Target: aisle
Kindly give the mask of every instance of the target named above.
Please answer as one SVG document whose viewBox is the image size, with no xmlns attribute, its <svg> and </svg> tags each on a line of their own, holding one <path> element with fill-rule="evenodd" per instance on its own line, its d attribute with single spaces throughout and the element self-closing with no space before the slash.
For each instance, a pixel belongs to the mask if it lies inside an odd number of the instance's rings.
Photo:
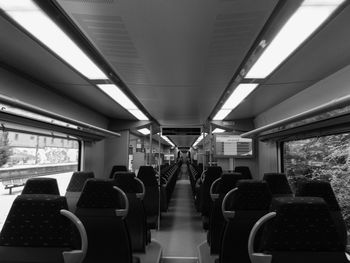
<svg viewBox="0 0 350 263">
<path fill-rule="evenodd" d="M 174 190 L 173 197 L 169 205 L 168 212 L 163 214 L 161 221 L 161 226 L 160 231 L 156 231 L 152 232 L 152 238 L 153 238 L 159 241 L 163 248 L 163 256 L 166 259 L 162 262 L 168 262 L 174 258 L 182 259 L 181 262 L 195 262 L 197 257 L 197 247 L 206 237 L 206 233 L 202 230 L 200 214 L 196 212 L 193 201 L 190 184 L 187 173 L 187 166 L 183 165 L 181 168 L 180 179 L 178 180 Z M 173 259 L 171 262 L 175 262 Z"/>
</svg>

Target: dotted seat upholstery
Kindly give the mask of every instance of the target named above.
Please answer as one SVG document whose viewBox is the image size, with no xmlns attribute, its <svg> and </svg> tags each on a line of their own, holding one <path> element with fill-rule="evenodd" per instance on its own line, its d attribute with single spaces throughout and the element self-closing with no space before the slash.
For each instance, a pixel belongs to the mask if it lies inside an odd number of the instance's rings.
<svg viewBox="0 0 350 263">
<path fill-rule="evenodd" d="M 272 255 L 272 261 L 277 263 L 281 262 L 285 263 L 294 262 L 304 263 L 309 262 L 316 262 L 320 263 L 331 262 L 348 262 L 345 258 L 345 246 L 339 237 L 336 227 L 329 212 L 328 206 L 322 198 L 314 197 L 283 197 L 281 198 L 275 198 L 272 203 L 271 210 L 276 212 L 276 216 L 266 223 L 263 233 L 262 241 L 262 250 L 266 253 Z"/>
<path fill-rule="evenodd" d="M 272 195 L 266 182 L 254 180 L 240 180 L 237 184 L 237 189 L 226 204 L 226 210 L 235 212 L 235 216 L 228 221 L 224 230 L 222 241 L 221 250 L 219 256 L 219 262 L 224 263 L 235 262 L 246 263 L 250 263 L 250 261 L 247 249 L 248 239 L 250 232 L 255 223 L 259 218 L 267 213 L 271 203 Z M 256 240 L 256 244 L 259 244 L 259 235 Z"/>
<path fill-rule="evenodd" d="M 222 168 L 219 166 L 210 166 L 212 167 L 208 167 L 205 173 L 204 181 L 203 182 L 200 187 L 200 211 L 203 217 L 204 216 L 209 217 L 211 212 L 211 205 L 210 188 L 213 182 L 217 179 L 221 177 L 222 173 Z"/>
<path fill-rule="evenodd" d="M 285 174 L 283 173 L 265 173 L 263 179 L 263 180 L 267 182 L 269 186 L 271 192 L 274 197 L 292 197 L 293 193 L 287 178 Z"/>
<path fill-rule="evenodd" d="M 124 200 L 122 200 L 120 194 L 113 188 L 113 184 L 111 180 L 91 179 L 86 182 L 81 195 L 77 204 L 76 214 L 83 223 L 86 229 L 89 242 L 87 254 L 84 263 L 101 262 L 109 262 L 132 263 L 132 251 L 128 229 L 124 219 L 116 214 L 116 209 L 120 208 L 124 208 Z"/>
<path fill-rule="evenodd" d="M 150 166 L 141 166 L 138 172 L 137 176 L 143 183 L 145 187 L 145 192 L 146 190 L 145 196 L 143 202 L 145 208 L 148 228 L 152 229 L 156 229 L 158 224 L 159 201 L 159 194 L 160 196 L 159 190 L 158 183 L 155 170 Z"/>
<path fill-rule="evenodd" d="M 142 192 L 142 187 L 139 181 L 135 179 L 136 177 L 134 173 L 128 173 L 124 172 L 122 173 L 116 173 L 116 176 L 113 182 L 113 184 L 117 186 L 125 192 L 128 198 L 129 202 L 129 212 L 125 220 L 129 230 L 130 236 L 133 252 L 145 252 L 145 247 L 148 241 L 150 235 L 147 231 L 147 223 L 145 211 L 143 201 L 135 195 Z"/>
<path fill-rule="evenodd" d="M 69 192 L 81 192 L 83 188 L 86 181 L 87 180 L 95 177 L 93 172 L 85 171 L 79 171 L 73 173 L 69 183 L 66 191 Z"/>
<path fill-rule="evenodd" d="M 114 178 L 114 174 L 117 172 L 126 172 L 128 171 L 126 166 L 122 165 L 116 165 L 112 167 L 111 172 L 109 177 L 110 179 Z"/>
<path fill-rule="evenodd" d="M 347 231 L 345 222 L 342 215 L 341 210 L 335 195 L 331 186 L 329 182 L 323 181 L 307 181 L 298 183 L 296 191 L 296 196 L 300 196 L 307 197 L 305 196 L 314 197 L 320 197 L 324 199 L 327 204 L 330 211 L 331 216 L 336 225 L 339 234 L 345 246 L 347 243 Z"/>
<path fill-rule="evenodd" d="M 27 180 L 22 192 L 22 194 L 45 194 L 56 195 L 60 195 L 58 187 L 57 180 L 53 178 L 31 178 Z"/>
<path fill-rule="evenodd" d="M 246 179 L 253 179 L 251 172 L 248 166 L 236 166 L 234 170 L 234 172 L 239 173 L 240 173 L 246 177 Z"/>
</svg>

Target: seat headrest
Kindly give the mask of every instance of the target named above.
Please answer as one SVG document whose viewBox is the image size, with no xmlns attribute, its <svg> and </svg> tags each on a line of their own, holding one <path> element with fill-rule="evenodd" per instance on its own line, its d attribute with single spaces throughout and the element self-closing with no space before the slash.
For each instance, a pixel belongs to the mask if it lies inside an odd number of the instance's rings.
<svg viewBox="0 0 350 263">
<path fill-rule="evenodd" d="M 140 166 L 137 177 L 143 182 L 145 186 L 157 186 L 158 184 L 156 176 L 156 173 L 152 166 Z"/>
<path fill-rule="evenodd" d="M 113 178 L 114 177 L 114 173 L 117 172 L 126 172 L 128 171 L 126 166 L 122 165 L 117 165 L 113 166 L 110 174 L 110 178 Z"/>
<path fill-rule="evenodd" d="M 26 183 L 22 192 L 22 194 L 43 194 L 56 195 L 60 195 L 58 187 L 57 180 L 53 178 L 31 178 L 26 181 Z"/>
<path fill-rule="evenodd" d="M 113 184 L 117 186 L 122 189 L 125 193 L 139 193 L 143 190 L 141 184 L 140 186 L 140 182 L 135 179 L 136 178 L 135 173 L 131 172 L 126 172 L 122 173 L 118 173 L 113 182 Z"/>
<path fill-rule="evenodd" d="M 268 186 L 266 182 L 262 181 L 247 179 L 249 180 L 239 180 L 236 185 L 237 189 L 233 194 L 230 204 L 226 204 L 226 208 L 231 211 L 248 210 L 268 210 L 270 206 L 272 197 L 271 193 Z"/>
<path fill-rule="evenodd" d="M 86 181 L 87 180 L 95 177 L 93 172 L 86 171 L 81 171 L 77 172 L 74 172 L 71 178 L 68 186 L 66 191 L 73 192 L 81 192 Z"/>
<path fill-rule="evenodd" d="M 252 179 L 252 177 L 249 167 L 245 166 L 236 166 L 234 170 L 234 172 L 240 173 L 246 176 L 246 179 Z"/>
<path fill-rule="evenodd" d="M 300 196 L 319 197 L 323 198 L 326 202 L 328 206 L 331 211 L 340 211 L 340 207 L 338 203 L 335 195 L 331 186 L 329 182 L 323 181 L 306 181 L 304 182 L 299 182 L 297 185 L 296 196 Z"/>
<path fill-rule="evenodd" d="M 207 166 L 206 176 L 215 176 L 220 177 L 222 173 L 222 168 L 219 166 L 209 166 L 208 168 Z"/>
<path fill-rule="evenodd" d="M 225 173 L 221 175 L 221 180 L 219 181 L 215 190 L 215 193 L 217 193 L 221 195 L 224 195 L 232 189 L 235 188 L 238 181 L 244 179 L 249 179 L 251 178 L 247 178 L 247 176 L 243 174 L 234 172 L 235 173 Z"/>
<path fill-rule="evenodd" d="M 113 180 L 93 179 L 88 179 L 85 184 L 80 197 L 77 203 L 77 208 L 101 209 L 117 209 L 123 207 L 123 201 L 121 197 L 117 191 L 113 187 Z"/>
<path fill-rule="evenodd" d="M 73 228 L 69 220 L 60 214 L 61 209 L 68 209 L 66 198 L 57 195 L 31 194 L 23 194 L 18 196 L 17 196 L 13 203 L 2 230 L 0 234 L 0 246 L 29 247 L 72 247 Z"/>
<path fill-rule="evenodd" d="M 264 180 L 268 183 L 272 195 L 292 195 L 293 193 L 290 186 L 286 176 L 284 173 L 265 173 L 263 179 Z"/>
<path fill-rule="evenodd" d="M 271 220 L 267 222 L 263 234 L 263 249 L 269 251 L 311 251 L 315 252 L 322 251 L 345 251 L 345 246 L 340 239 L 335 225 L 329 212 L 328 206 L 322 198 L 316 197 L 282 197 L 273 199 L 271 207 L 271 210 L 276 212 L 276 216 Z"/>
</svg>

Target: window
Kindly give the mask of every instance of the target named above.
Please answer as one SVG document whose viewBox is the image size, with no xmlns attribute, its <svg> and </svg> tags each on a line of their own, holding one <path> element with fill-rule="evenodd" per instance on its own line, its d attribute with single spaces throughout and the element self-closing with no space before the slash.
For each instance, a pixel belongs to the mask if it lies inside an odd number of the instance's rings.
<svg viewBox="0 0 350 263">
<path fill-rule="evenodd" d="M 301 180 L 325 180 L 330 182 L 340 205 L 344 219 L 345 219 L 348 229 L 350 230 L 350 177 L 350 133 L 341 133 L 343 134 L 332 135 L 285 142 L 283 144 L 283 164 L 284 170 L 293 188 L 295 188 L 296 183 Z"/>
<path fill-rule="evenodd" d="M 78 170 L 78 162 L 80 147 L 79 141 L 70 139 L 62 139 L 64 144 L 59 143 L 60 140 L 51 139 L 52 144 L 45 144 L 50 137 L 25 133 L 16 133 L 9 131 L 4 132 L 0 131 L 0 229 L 1 229 L 12 203 L 16 196 L 23 190 L 23 186 L 27 179 L 38 176 L 56 178 L 61 195 L 64 195 L 71 176 L 73 172 Z M 34 141 L 33 138 L 39 138 Z"/>
</svg>

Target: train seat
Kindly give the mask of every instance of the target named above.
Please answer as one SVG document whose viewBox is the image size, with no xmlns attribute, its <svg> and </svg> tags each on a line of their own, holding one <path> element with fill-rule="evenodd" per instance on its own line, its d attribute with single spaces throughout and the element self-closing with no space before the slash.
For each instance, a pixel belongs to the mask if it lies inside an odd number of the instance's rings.
<svg viewBox="0 0 350 263">
<path fill-rule="evenodd" d="M 111 179 L 115 177 L 114 176 L 115 172 L 127 172 L 128 170 L 126 166 L 124 165 L 114 165 L 111 170 L 109 178 Z"/>
<path fill-rule="evenodd" d="M 246 179 L 253 179 L 251 172 L 248 166 L 236 166 L 234 170 L 234 172 L 243 174 L 244 175 L 248 178 Z"/>
<path fill-rule="evenodd" d="M 236 173 L 224 173 L 220 178 L 214 181 L 210 189 L 210 194 L 213 201 L 213 206 L 210 217 L 209 228 L 207 234 L 207 241 L 210 246 L 210 254 L 219 254 L 221 246 L 221 239 L 223 230 L 226 222 L 223 216 L 221 206 L 222 208 L 222 202 L 226 194 L 231 190 L 235 188 L 238 181 L 244 179 L 251 179 L 246 174 Z"/>
<path fill-rule="evenodd" d="M 304 181 L 306 182 L 301 182 L 297 184 L 296 194 L 294 195 L 299 196 L 320 197 L 324 199 L 328 206 L 330 211 L 331 216 L 338 230 L 339 235 L 343 241 L 344 245 L 347 245 L 347 230 L 345 222 L 341 213 L 341 210 L 335 195 L 331 186 L 329 182 L 323 181 Z"/>
<path fill-rule="evenodd" d="M 267 182 L 268 184 L 273 197 L 293 197 L 293 193 L 287 178 L 285 174 L 283 173 L 265 173 L 263 177 L 263 180 Z"/>
<path fill-rule="evenodd" d="M 199 209 L 201 213 L 202 217 L 202 225 L 205 230 L 208 230 L 209 226 L 209 220 L 211 212 L 212 204 L 210 193 L 210 188 L 213 182 L 217 179 L 221 177 L 222 173 L 222 168 L 219 166 L 211 166 L 210 168 L 209 166 L 203 175 L 203 178 L 201 179 L 202 183 L 199 187 Z"/>
<path fill-rule="evenodd" d="M 128 226 L 129 231 L 132 245 L 133 252 L 145 252 L 146 245 L 150 239 L 150 231 L 147 231 L 147 224 L 145 212 L 142 199 L 143 200 L 145 193 L 145 188 L 141 180 L 137 179 L 134 173 L 129 172 L 119 173 L 117 171 L 113 184 L 123 190 L 127 196 L 129 201 L 129 210 L 128 214 L 125 219 Z"/>
<path fill-rule="evenodd" d="M 60 195 L 58 187 L 57 180 L 53 178 L 42 178 L 38 177 L 40 178 L 31 178 L 27 180 L 23 189 L 22 194 L 43 194 L 56 195 Z"/>
<path fill-rule="evenodd" d="M 0 235 L 0 263 L 23 263 L 27 262 L 58 263 L 79 263 L 83 261 L 87 251 L 87 237 L 84 226 L 76 216 L 67 210 L 67 203 L 65 198 L 57 195 L 31 194 L 23 194 L 15 198 Z M 79 237 L 75 235 L 75 226 L 79 230 L 82 248 L 78 250 L 75 249 L 78 242 Z"/>
<path fill-rule="evenodd" d="M 222 212 L 227 223 L 223 233 L 221 248 L 219 256 L 219 262 L 224 263 L 233 262 L 250 263 L 247 248 L 247 244 L 250 231 L 257 220 L 263 215 L 267 213 L 271 203 L 272 195 L 266 182 L 254 180 L 240 180 L 237 184 L 237 188 L 232 190 L 226 194 L 222 204 Z"/>
<path fill-rule="evenodd" d="M 146 191 L 145 196 L 143 201 L 146 213 L 147 219 L 147 224 L 148 228 L 152 229 L 156 229 L 158 224 L 159 202 L 159 188 L 155 170 L 150 166 L 140 166 L 137 177 L 143 182 Z"/>
<path fill-rule="evenodd" d="M 85 171 L 80 171 L 78 172 L 74 172 L 67 187 L 65 197 L 66 195 L 69 210 L 73 212 L 76 210 L 76 205 L 80 196 L 85 183 L 87 180 L 95 177 L 93 172 Z"/>
<path fill-rule="evenodd" d="M 333 221 L 326 203 L 322 198 L 316 197 L 282 197 L 273 199 L 270 212 L 261 218 L 254 226 L 250 234 L 248 245 L 249 255 L 252 263 L 264 262 L 303 263 L 315 262 L 320 263 L 328 263 L 347 262 L 344 245 L 338 234 L 337 229 Z M 256 253 L 253 245 L 255 241 L 256 232 L 264 225 L 264 227 L 261 239 L 261 252 Z"/>
<path fill-rule="evenodd" d="M 127 215 L 129 206 L 127 197 L 124 192 L 112 184 L 110 180 L 94 179 L 89 179 L 85 184 L 82 192 L 77 204 L 76 214 L 83 223 L 86 229 L 89 241 L 89 245 L 86 257 L 83 263 L 108 262 L 133 263 L 132 250 L 128 229 L 124 220 Z"/>
</svg>

